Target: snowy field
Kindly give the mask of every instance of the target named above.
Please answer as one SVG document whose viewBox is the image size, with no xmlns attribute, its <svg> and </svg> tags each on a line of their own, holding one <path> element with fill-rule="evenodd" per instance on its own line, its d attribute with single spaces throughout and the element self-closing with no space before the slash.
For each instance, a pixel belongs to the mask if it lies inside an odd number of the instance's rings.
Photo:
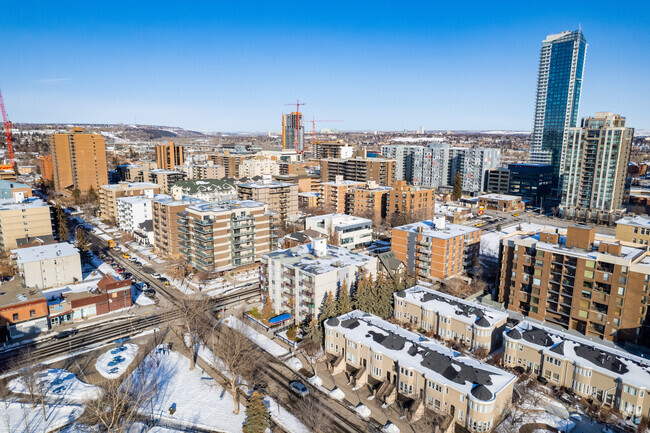
<svg viewBox="0 0 650 433">
<path fill-rule="evenodd" d="M 64 403 L 79 403 L 96 398 L 102 394 L 101 388 L 85 383 L 80 380 L 72 373 L 66 370 L 60 369 L 48 369 L 36 373 L 35 388 L 37 395 L 44 395 L 48 402 Z M 8 389 L 15 393 L 24 394 L 29 394 L 29 388 L 26 382 L 21 376 L 10 381 L 8 385 Z"/>
<path fill-rule="evenodd" d="M 83 407 L 76 405 L 66 405 L 46 404 L 45 409 L 46 419 L 43 418 L 43 413 L 42 406 L 38 405 L 34 408 L 29 404 L 22 403 L 14 401 L 0 401 L 0 431 L 11 433 L 22 433 L 26 432 L 35 433 L 43 433 L 55 431 L 75 420 L 83 413 Z"/>
<path fill-rule="evenodd" d="M 124 374 L 129 366 L 133 361 L 137 354 L 138 350 L 138 345 L 131 343 L 127 343 L 116 347 L 100 355 L 96 361 L 95 366 L 96 370 L 104 377 L 110 379 L 115 379 Z"/>
</svg>

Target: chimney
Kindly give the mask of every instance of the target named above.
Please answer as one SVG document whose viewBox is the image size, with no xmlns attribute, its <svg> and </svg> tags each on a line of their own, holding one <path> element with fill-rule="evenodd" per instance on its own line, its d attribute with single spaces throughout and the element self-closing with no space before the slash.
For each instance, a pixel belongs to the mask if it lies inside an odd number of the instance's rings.
<svg viewBox="0 0 650 433">
<path fill-rule="evenodd" d="M 319 257 L 324 257 L 327 253 L 327 243 L 325 237 L 315 237 L 311 239 L 311 251 L 314 256 Z"/>
</svg>

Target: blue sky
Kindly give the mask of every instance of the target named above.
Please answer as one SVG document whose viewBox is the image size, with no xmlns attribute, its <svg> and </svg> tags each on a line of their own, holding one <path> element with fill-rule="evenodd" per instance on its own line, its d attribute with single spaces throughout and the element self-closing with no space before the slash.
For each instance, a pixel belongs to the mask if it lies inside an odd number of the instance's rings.
<svg viewBox="0 0 650 433">
<path fill-rule="evenodd" d="M 531 129 L 539 47 L 547 34 L 576 29 L 581 23 L 588 45 L 580 117 L 599 111 L 615 111 L 627 117 L 629 127 L 650 128 L 650 2 L 497 2 L 378 1 L 372 2 L 254 2 L 250 1 L 208 2 L 11 2 L 3 4 L 0 31 L 2 46 L 0 85 L 10 119 L 16 122 L 136 123 L 170 125 L 205 131 L 278 131 L 282 113 L 292 108 L 284 105 L 298 98 L 306 103 L 302 110 L 309 119 L 340 119 L 344 122 L 320 125 L 350 130 L 443 129 Z"/>
</svg>

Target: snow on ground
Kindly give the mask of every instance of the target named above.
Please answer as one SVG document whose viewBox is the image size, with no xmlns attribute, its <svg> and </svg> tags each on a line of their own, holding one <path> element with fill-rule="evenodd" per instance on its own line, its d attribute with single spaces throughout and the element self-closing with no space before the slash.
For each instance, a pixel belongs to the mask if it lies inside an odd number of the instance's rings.
<svg viewBox="0 0 650 433">
<path fill-rule="evenodd" d="M 308 380 L 309 383 L 316 387 L 318 387 L 322 386 L 323 381 L 322 380 L 318 375 L 311 376 Z"/>
<path fill-rule="evenodd" d="M 95 366 L 96 370 L 104 377 L 110 379 L 115 379 L 121 376 L 125 372 L 136 356 L 139 348 L 136 344 L 130 343 L 126 343 L 116 347 L 104 353 L 98 357 Z"/>
<path fill-rule="evenodd" d="M 168 275 L 166 274 L 162 274 L 162 276 L 168 280 L 170 285 L 185 294 L 190 295 L 194 294 L 195 292 L 189 287 L 187 283 L 181 284 L 181 281 L 172 278 Z"/>
<path fill-rule="evenodd" d="M 29 404 L 13 401 L 0 401 L 0 430 L 4 432 L 13 433 L 21 433 L 25 432 L 36 433 L 42 433 L 55 431 L 78 418 L 83 412 L 83 407 L 78 405 L 64 405 L 46 404 L 46 421 L 43 418 L 42 406 L 38 405 L 34 408 Z"/>
<path fill-rule="evenodd" d="M 518 431 L 523 425 L 533 423 L 539 423 L 546 424 L 559 430 L 560 431 L 571 431 L 575 425 L 575 421 L 569 418 L 565 419 L 548 412 L 536 411 L 532 411 L 530 412 L 524 412 L 518 422 L 514 424 L 515 431 Z M 496 428 L 496 432 L 502 432 L 511 431 L 512 424 L 509 416 Z"/>
<path fill-rule="evenodd" d="M 388 433 L 400 433 L 400 429 L 389 421 L 386 424 L 382 429 L 383 432 Z"/>
<path fill-rule="evenodd" d="M 242 333 L 243 334 L 257 345 L 275 357 L 280 357 L 288 354 L 289 351 L 277 343 L 276 343 L 269 338 L 256 331 L 233 316 L 229 316 L 228 318 L 224 319 L 224 323 L 228 326 Z"/>
<path fill-rule="evenodd" d="M 500 232 L 494 231 L 489 231 L 481 233 L 480 248 L 480 255 L 497 258 L 499 253 L 500 241 L 501 237 L 516 231 L 520 225 L 523 231 L 529 231 L 538 230 L 547 226 L 533 223 L 522 222 L 520 223 L 516 223 L 504 228 Z"/>
<path fill-rule="evenodd" d="M 286 365 L 293 370 L 297 372 L 301 370 L 303 367 L 302 363 L 299 359 L 295 357 L 292 357 L 285 361 L 285 365 Z"/>
<path fill-rule="evenodd" d="M 345 397 L 345 395 L 343 391 L 337 387 L 335 387 L 329 392 L 329 396 L 333 399 L 338 400 L 343 400 Z"/>
<path fill-rule="evenodd" d="M 132 284 L 132 298 L 137 305 L 144 306 L 151 305 L 155 304 L 155 301 L 147 296 L 142 292 L 142 283 Z"/>
<path fill-rule="evenodd" d="M 231 433 L 240 433 L 245 419 L 245 410 L 242 406 L 238 415 L 233 414 L 234 403 L 231 395 L 215 381 L 198 367 L 190 371 L 190 360 L 177 352 L 171 351 L 163 354 L 158 351 L 160 346 L 143 360 L 145 369 L 144 388 L 152 391 L 152 401 L 142 409 L 142 413 L 148 415 L 152 414 L 163 421 L 167 420 L 182 424 L 188 427 L 210 428 Z M 139 383 L 143 380 L 140 371 L 134 371 L 129 378 Z M 170 407 L 175 407 L 174 415 L 170 414 Z"/>
<path fill-rule="evenodd" d="M 369 418 L 371 414 L 371 410 L 366 406 L 361 403 L 358 403 L 360 404 L 356 406 L 355 410 L 357 414 L 363 418 Z"/>
<path fill-rule="evenodd" d="M 36 385 L 37 393 L 44 395 L 51 402 L 53 401 L 57 403 L 66 402 L 70 402 L 79 403 L 96 398 L 101 395 L 102 391 L 100 387 L 94 386 L 81 381 L 72 373 L 66 370 L 60 369 L 48 369 L 41 372 L 37 372 Z M 8 387 L 12 392 L 23 394 L 30 394 L 26 382 L 22 377 L 17 377 L 9 382 Z"/>
</svg>

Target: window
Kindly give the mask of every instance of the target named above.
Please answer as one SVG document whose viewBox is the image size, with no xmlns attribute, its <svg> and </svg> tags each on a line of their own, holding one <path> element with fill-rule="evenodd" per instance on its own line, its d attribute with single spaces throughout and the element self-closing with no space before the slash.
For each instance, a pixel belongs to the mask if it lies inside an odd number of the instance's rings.
<svg viewBox="0 0 650 433">
<path fill-rule="evenodd" d="M 624 296 L 625 294 L 625 287 L 618 287 L 618 295 Z"/>
<path fill-rule="evenodd" d="M 14 313 L 13 315 L 13 319 L 11 319 L 15 322 L 19 320 L 19 315 L 18 313 Z"/>
<path fill-rule="evenodd" d="M 540 286 L 541 286 L 541 280 L 538 278 L 533 278 L 533 285 Z"/>
<path fill-rule="evenodd" d="M 36 317 L 36 311 L 32 309 L 31 311 L 30 309 L 30 316 L 31 318 Z"/>
<path fill-rule="evenodd" d="M 587 278 L 593 278 L 594 274 L 594 272 L 589 270 L 585 270 L 584 273 L 584 277 Z"/>
<path fill-rule="evenodd" d="M 595 265 L 595 261 L 593 260 L 586 260 L 585 263 L 585 267 L 593 269 Z"/>
</svg>

